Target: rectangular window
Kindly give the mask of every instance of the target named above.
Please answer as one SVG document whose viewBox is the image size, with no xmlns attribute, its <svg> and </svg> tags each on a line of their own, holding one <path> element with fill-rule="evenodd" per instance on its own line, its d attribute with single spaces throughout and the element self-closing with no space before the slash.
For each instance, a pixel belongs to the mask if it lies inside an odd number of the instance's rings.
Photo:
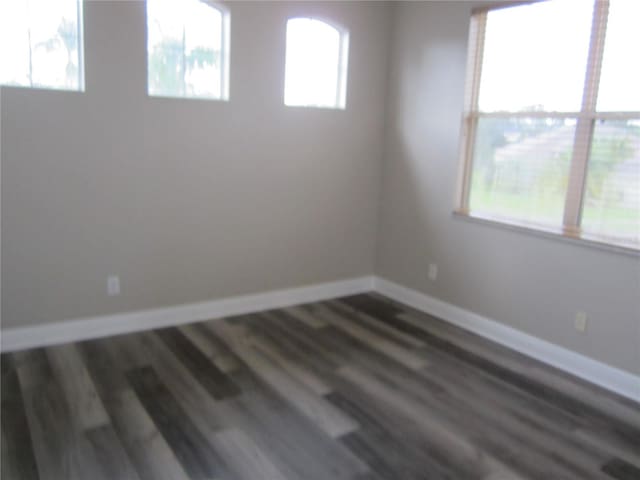
<svg viewBox="0 0 640 480">
<path fill-rule="evenodd" d="M 459 193 L 459 213 L 490 220 L 558 233 L 562 235 L 640 250 L 640 81 L 640 65 L 635 49 L 640 43 L 640 0 L 550 0 L 478 11 L 473 15 L 471 26 L 467 89 L 462 142 L 462 168 Z"/>
<path fill-rule="evenodd" d="M 229 15 L 226 9 L 219 5 L 205 0 L 147 0 L 147 52 L 148 94 L 153 96 L 229 100 Z"/>
<path fill-rule="evenodd" d="M 84 91 L 83 61 L 82 8 L 82 0 L 2 0 L 0 4 L 0 84 L 14 86 Z"/>
<path fill-rule="evenodd" d="M 349 40 L 349 34 L 347 30 L 318 19 L 300 17 L 287 20 L 286 40 L 284 104 L 288 106 L 346 109 L 346 93 Z"/>
</svg>

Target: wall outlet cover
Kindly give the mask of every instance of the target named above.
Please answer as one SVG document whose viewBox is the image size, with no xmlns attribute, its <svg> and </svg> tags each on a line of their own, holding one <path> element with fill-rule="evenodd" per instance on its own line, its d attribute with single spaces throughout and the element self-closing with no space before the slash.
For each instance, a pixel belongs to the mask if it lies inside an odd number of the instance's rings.
<svg viewBox="0 0 640 480">
<path fill-rule="evenodd" d="M 437 277 L 438 272 L 438 268 L 437 264 L 430 263 L 428 269 L 428 277 L 431 281 L 435 281 Z"/>
<path fill-rule="evenodd" d="M 113 296 L 121 294 L 120 293 L 120 281 L 118 276 L 112 275 L 107 277 L 107 293 L 109 296 Z"/>
<path fill-rule="evenodd" d="M 586 332 L 587 324 L 587 316 L 585 312 L 577 312 L 575 316 L 574 322 L 574 326 L 576 330 L 582 333 Z"/>
</svg>

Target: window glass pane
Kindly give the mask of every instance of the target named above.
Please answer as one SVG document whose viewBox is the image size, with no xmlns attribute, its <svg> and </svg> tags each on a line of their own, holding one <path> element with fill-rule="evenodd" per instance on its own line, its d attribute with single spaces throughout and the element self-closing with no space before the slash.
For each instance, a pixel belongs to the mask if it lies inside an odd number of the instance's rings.
<svg viewBox="0 0 640 480">
<path fill-rule="evenodd" d="M 339 97 L 342 80 L 341 76 L 346 74 L 341 67 L 341 34 L 337 29 L 321 21 L 307 18 L 290 19 L 287 24 L 285 83 L 285 105 L 297 106 L 344 107 Z"/>
<path fill-rule="evenodd" d="M 148 91 L 150 95 L 182 97 L 222 98 L 223 87 L 222 64 L 223 20 L 222 12 L 198 0 L 149 0 L 147 4 L 148 42 Z"/>
<path fill-rule="evenodd" d="M 581 106 L 593 12 L 593 2 L 586 0 L 557 0 L 530 5 L 495 10 L 488 12 L 481 77 L 479 107 L 481 111 L 578 111 Z"/>
<path fill-rule="evenodd" d="M 576 123 L 574 119 L 479 118 L 474 153 L 471 183 L 470 208 L 471 212 L 525 223 L 561 227 Z"/>
<path fill-rule="evenodd" d="M 27 86 L 31 85 L 29 73 L 29 31 L 28 12 L 26 2 L 20 1 L 0 1 L 0 83 L 7 85 L 20 85 Z"/>
<path fill-rule="evenodd" d="M 0 2 L 0 56 L 2 60 L 0 68 L 0 82 L 4 84 L 75 90 L 82 89 L 82 67 L 80 58 L 81 42 L 79 21 L 80 5 L 77 0 L 10 0 Z"/>
<path fill-rule="evenodd" d="M 582 216 L 582 230 L 587 233 L 640 245 L 640 120 L 627 121 L 613 120 L 611 121 L 599 121 L 595 127 L 588 169 Z"/>
<path fill-rule="evenodd" d="M 605 46 L 597 107 L 599 111 L 640 111 L 640 0 L 611 0 L 605 40 Z"/>
</svg>

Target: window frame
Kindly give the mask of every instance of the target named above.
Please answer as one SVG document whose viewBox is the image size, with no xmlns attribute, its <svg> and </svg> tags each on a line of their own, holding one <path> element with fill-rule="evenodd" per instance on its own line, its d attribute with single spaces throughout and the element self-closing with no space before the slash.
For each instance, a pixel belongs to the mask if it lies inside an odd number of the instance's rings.
<svg viewBox="0 0 640 480">
<path fill-rule="evenodd" d="M 591 26 L 591 33 L 581 108 L 577 111 L 541 111 L 519 112 L 510 111 L 482 112 L 478 108 L 484 50 L 484 42 L 488 12 L 537 3 L 547 0 L 524 0 L 490 5 L 472 10 L 467 53 L 466 86 L 460 141 L 459 165 L 454 214 L 492 224 L 514 229 L 578 241 L 588 245 L 601 246 L 607 249 L 638 254 L 640 250 L 640 245 L 612 241 L 599 235 L 582 232 L 580 227 L 593 134 L 598 120 L 635 120 L 640 118 L 640 112 L 631 111 L 617 112 L 597 111 L 596 107 L 605 46 L 609 0 L 595 0 Z M 576 127 L 562 222 L 559 228 L 544 226 L 502 217 L 475 213 L 470 210 L 471 182 L 477 127 L 480 118 L 542 118 L 577 119 Z"/>
<path fill-rule="evenodd" d="M 149 90 L 149 23 L 147 1 L 145 0 L 145 38 L 146 60 L 146 93 L 149 98 L 177 99 L 182 100 L 211 101 L 219 101 L 226 102 L 230 100 L 230 18 L 230 11 L 228 7 L 222 4 L 212 0 L 196 0 L 205 5 L 218 11 L 221 16 L 221 37 L 220 50 L 221 54 L 220 73 L 220 97 L 206 96 L 174 95 L 153 94 Z"/>
<path fill-rule="evenodd" d="M 348 78 L 349 52 L 350 42 L 350 31 L 346 27 L 339 23 L 325 17 L 317 15 L 296 15 L 287 17 L 285 24 L 285 64 L 283 80 L 283 103 L 286 107 L 293 108 L 311 108 L 325 110 L 346 110 Z M 286 92 L 287 78 L 286 74 L 287 42 L 288 29 L 290 21 L 300 19 L 318 21 L 336 30 L 339 36 L 339 47 L 337 76 L 336 101 L 332 106 L 309 104 L 286 104 Z"/>
</svg>

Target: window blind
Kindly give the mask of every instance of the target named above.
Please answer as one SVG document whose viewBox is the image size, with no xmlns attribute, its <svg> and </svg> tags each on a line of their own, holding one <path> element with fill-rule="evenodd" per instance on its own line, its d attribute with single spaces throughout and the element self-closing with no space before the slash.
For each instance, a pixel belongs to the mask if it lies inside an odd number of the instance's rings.
<svg viewBox="0 0 640 480">
<path fill-rule="evenodd" d="M 458 209 L 462 213 L 632 248 L 640 249 L 640 87 L 640 63 L 634 50 L 640 43 L 640 2 L 633 0 L 549 0 L 476 11 L 472 17 L 462 145 L 462 165 Z"/>
</svg>

